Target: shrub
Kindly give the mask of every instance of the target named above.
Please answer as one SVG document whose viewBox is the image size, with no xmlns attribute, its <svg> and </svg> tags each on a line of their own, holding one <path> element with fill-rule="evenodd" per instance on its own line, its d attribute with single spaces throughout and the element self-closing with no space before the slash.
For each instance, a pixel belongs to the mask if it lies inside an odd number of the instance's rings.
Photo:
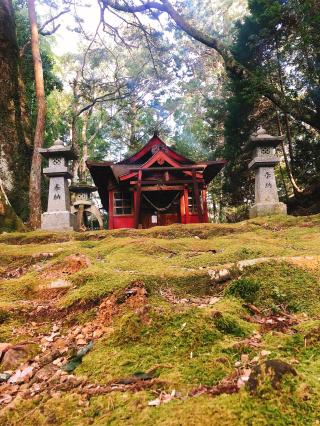
<svg viewBox="0 0 320 426">
<path fill-rule="evenodd" d="M 226 295 L 230 295 L 241 298 L 245 301 L 251 303 L 253 303 L 256 299 L 260 288 L 260 284 L 259 283 L 255 281 L 250 279 L 243 278 L 232 282 L 225 292 Z"/>
<path fill-rule="evenodd" d="M 227 314 L 222 315 L 222 313 L 218 312 L 217 311 L 214 315 L 214 323 L 217 329 L 221 332 L 225 334 L 230 334 L 236 336 L 244 336 L 247 334 L 245 330 L 241 326 L 231 315 Z"/>
</svg>

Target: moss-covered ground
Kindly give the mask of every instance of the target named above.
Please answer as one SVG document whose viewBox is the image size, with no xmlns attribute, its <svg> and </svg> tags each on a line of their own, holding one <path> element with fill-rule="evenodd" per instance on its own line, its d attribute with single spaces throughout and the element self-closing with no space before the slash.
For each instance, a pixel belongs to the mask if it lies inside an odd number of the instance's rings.
<svg viewBox="0 0 320 426">
<path fill-rule="evenodd" d="M 144 388 L 125 389 L 87 398 L 81 392 L 70 389 L 55 395 L 48 391 L 2 408 L 0 414 L 0 425 L 188 425 L 315 425 L 320 423 L 320 215 L 308 217 L 276 217 L 252 220 L 230 225 L 176 225 L 145 230 L 126 230 L 77 233 L 9 233 L 0 235 L 0 342 L 18 342 L 28 339 L 28 326 L 32 323 L 35 337 L 48 331 L 54 321 L 62 319 L 65 330 L 76 325 L 83 327 L 98 316 L 100 304 L 114 296 L 118 307 L 105 324 L 106 332 L 94 341 L 93 347 L 73 373 L 78 377 L 86 377 L 91 384 L 109 385 L 140 372 L 152 372 L 154 384 Z M 194 389 L 210 389 L 234 373 L 241 366 L 257 364 L 266 359 L 281 359 L 295 368 L 297 376 L 287 375 L 274 389 L 267 377 L 253 393 L 244 385 L 237 393 L 213 395 L 208 391 L 192 397 Z M 126 292 L 137 285 L 146 289 L 145 301 L 136 306 L 123 302 Z M 223 283 L 214 283 L 208 271 L 228 267 L 232 277 Z M 238 271 L 234 264 L 238 261 L 264 257 L 273 258 Z M 83 256 L 88 262 L 78 268 L 68 267 L 68 258 L 76 254 Z M 147 402 L 174 391 L 173 399 L 158 406 L 149 406 Z M 46 288 L 54 279 L 64 279 L 71 283 L 70 288 L 56 289 Z M 270 326 L 274 317 L 284 321 L 285 327 Z M 259 312 L 258 318 L 252 314 L 252 304 Z M 252 344 L 256 335 L 259 343 Z"/>
</svg>

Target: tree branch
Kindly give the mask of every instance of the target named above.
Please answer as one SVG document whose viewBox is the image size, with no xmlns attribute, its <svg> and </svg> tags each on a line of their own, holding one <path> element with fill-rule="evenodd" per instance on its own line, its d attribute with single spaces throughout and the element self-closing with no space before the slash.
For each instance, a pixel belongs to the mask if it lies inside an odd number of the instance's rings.
<svg viewBox="0 0 320 426">
<path fill-rule="evenodd" d="M 148 1 L 140 5 L 133 6 L 121 3 L 117 0 L 98 0 L 105 9 L 109 7 L 121 12 L 133 13 L 132 14 L 155 10 L 167 13 L 181 30 L 185 32 L 191 37 L 208 47 L 212 48 L 221 56 L 224 61 L 226 70 L 232 75 L 242 80 L 252 80 L 262 95 L 267 98 L 283 111 L 289 114 L 297 120 L 303 122 L 320 131 L 320 121 L 317 112 L 300 101 L 283 95 L 280 90 L 270 85 L 261 78 L 258 79 L 251 71 L 237 61 L 223 42 L 216 37 L 211 36 L 205 33 L 194 26 L 184 17 L 176 11 L 168 0 L 152 1 Z"/>
<path fill-rule="evenodd" d="M 64 14 L 69 12 L 70 8 L 67 9 L 65 9 L 59 13 L 55 16 L 52 17 L 46 21 L 42 24 L 38 31 L 38 33 L 44 36 L 52 35 L 53 33 L 57 31 L 61 24 L 55 25 L 55 20 L 57 19 Z M 31 42 L 31 37 L 20 50 L 20 57 L 22 57 L 25 53 L 26 49 L 30 46 Z M 44 31 L 45 27 L 51 23 L 53 23 L 53 27 L 51 31 Z"/>
</svg>

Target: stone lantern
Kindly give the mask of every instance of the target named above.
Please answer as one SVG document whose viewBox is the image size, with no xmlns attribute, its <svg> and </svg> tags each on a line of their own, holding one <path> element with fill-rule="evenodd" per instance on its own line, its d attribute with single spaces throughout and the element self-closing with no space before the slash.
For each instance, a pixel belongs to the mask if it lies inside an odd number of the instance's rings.
<svg viewBox="0 0 320 426">
<path fill-rule="evenodd" d="M 41 229 L 46 230 L 66 231 L 75 229 L 75 217 L 70 210 L 70 197 L 68 185 L 68 179 L 72 179 L 72 174 L 68 168 L 68 164 L 69 160 L 77 158 L 70 146 L 65 146 L 61 140 L 56 140 L 52 146 L 47 149 L 42 148 L 38 151 L 50 161 L 48 167 L 43 169 L 43 174 L 49 178 L 49 186 L 48 205 L 47 212 L 42 214 L 41 221 Z"/>
<path fill-rule="evenodd" d="M 255 203 L 250 210 L 250 218 L 278 214 L 287 214 L 287 206 L 283 203 L 279 202 L 279 200 L 274 168 L 280 161 L 276 154 L 276 147 L 283 141 L 284 137 L 282 136 L 275 136 L 268 135 L 264 129 L 260 127 L 257 132 L 250 139 L 250 145 L 253 150 L 253 159 L 249 165 L 249 169 L 255 170 Z"/>
<path fill-rule="evenodd" d="M 99 224 L 100 229 L 103 229 L 103 220 L 99 210 L 93 203 L 91 199 L 91 193 L 97 190 L 97 188 L 85 182 L 80 182 L 70 187 L 70 192 L 75 193 L 75 199 L 72 204 L 71 211 L 76 217 L 76 229 L 78 230 L 85 229 L 85 214 L 88 213 L 96 217 Z"/>
</svg>

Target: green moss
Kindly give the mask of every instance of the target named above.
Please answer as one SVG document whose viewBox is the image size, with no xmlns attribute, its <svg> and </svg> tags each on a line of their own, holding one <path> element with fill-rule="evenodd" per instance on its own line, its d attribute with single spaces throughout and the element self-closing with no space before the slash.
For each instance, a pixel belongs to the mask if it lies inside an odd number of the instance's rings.
<svg viewBox="0 0 320 426">
<path fill-rule="evenodd" d="M 305 268 L 294 266 L 286 262 L 259 264 L 244 270 L 240 279 L 224 285 L 213 285 L 207 270 L 231 262 L 263 256 L 320 256 L 320 215 L 306 218 L 279 217 L 261 218 L 230 225 L 203 224 L 152 228 L 148 230 L 123 230 L 80 233 L 46 233 L 40 232 L 4 234 L 0 236 L 0 261 L 1 271 L 29 262 L 34 254 L 49 252 L 54 253 L 54 258 L 44 262 L 37 261 L 19 278 L 1 280 L 0 340 L 14 342 L 25 340 L 23 318 L 19 313 L 19 305 L 25 309 L 25 301 L 47 302 L 45 293 L 39 291 L 39 285 L 43 283 L 43 267 L 50 271 L 50 265 L 63 265 L 65 257 L 75 253 L 85 254 L 92 261 L 90 266 L 66 277 L 74 286 L 57 294 L 57 308 L 68 307 L 63 327 L 65 333 L 71 325 L 86 324 L 96 316 L 98 301 L 111 294 L 122 297 L 124 289 L 143 281 L 147 292 L 147 301 L 142 309 L 130 308 L 125 304 L 121 304 L 105 337 L 95 340 L 93 348 L 84 358 L 82 364 L 75 370 L 75 374 L 87 376 L 89 381 L 101 384 L 115 381 L 141 371 L 152 371 L 159 382 L 155 387 L 159 392 L 177 390 L 181 397 L 159 407 L 149 407 L 147 402 L 157 397 L 155 390 L 132 392 L 116 392 L 91 398 L 89 405 L 74 391 L 62 392 L 58 399 L 45 394 L 37 400 L 21 401 L 11 410 L 1 412 L 0 424 L 45 425 L 49 424 L 66 425 L 107 424 L 218 425 L 304 425 L 315 424 L 318 419 L 320 393 L 319 288 L 320 268 L 306 264 Z M 245 388 L 235 395 L 187 397 L 189 391 L 201 385 L 213 386 L 235 371 L 235 362 L 240 360 L 243 353 L 247 353 L 251 359 L 260 354 L 261 350 L 271 351 L 269 358 L 278 358 L 293 364 L 298 373 L 297 379 L 285 379 L 279 389 L 272 389 L 267 382 L 262 385 L 263 395 L 250 395 Z M 287 334 L 274 331 L 263 334 L 260 347 L 250 347 L 245 343 L 254 331 L 261 331 L 259 325 L 246 321 L 248 313 L 242 305 L 245 300 L 260 307 L 263 313 L 273 309 L 296 311 L 299 323 L 293 326 Z M 217 296 L 221 299 L 212 305 L 194 306 L 194 298 L 203 298 L 207 302 L 211 296 Z M 50 332 L 52 323 L 49 316 L 36 330 L 41 334 Z M 175 299 L 175 303 L 169 301 L 166 291 Z"/>
<path fill-rule="evenodd" d="M 246 336 L 248 333 L 248 329 L 247 331 L 244 327 L 240 325 L 239 321 L 229 314 L 226 314 L 222 315 L 221 313 L 217 313 L 214 318 L 214 323 L 217 329 L 223 333 L 229 334 L 240 337 L 241 336 Z"/>
<path fill-rule="evenodd" d="M 313 313 L 317 312 L 320 306 L 319 300 L 320 294 L 320 289 L 317 278 L 309 272 L 300 268 L 284 262 L 277 263 L 272 262 L 264 264 L 256 265 L 245 270 L 242 280 L 232 283 L 226 292 L 240 296 L 245 293 L 246 284 L 250 283 L 249 288 L 254 290 L 254 294 L 253 299 L 258 306 L 269 309 L 277 309 L 278 307 L 293 312 L 306 312 Z M 255 284 L 252 283 L 258 283 L 259 290 Z"/>
<path fill-rule="evenodd" d="M 257 297 L 258 292 L 260 288 L 260 286 L 258 282 L 249 279 L 244 278 L 233 281 L 227 289 L 225 293 L 227 295 L 231 295 L 233 296 L 242 298 L 243 300 L 247 302 L 254 303 Z"/>
</svg>

